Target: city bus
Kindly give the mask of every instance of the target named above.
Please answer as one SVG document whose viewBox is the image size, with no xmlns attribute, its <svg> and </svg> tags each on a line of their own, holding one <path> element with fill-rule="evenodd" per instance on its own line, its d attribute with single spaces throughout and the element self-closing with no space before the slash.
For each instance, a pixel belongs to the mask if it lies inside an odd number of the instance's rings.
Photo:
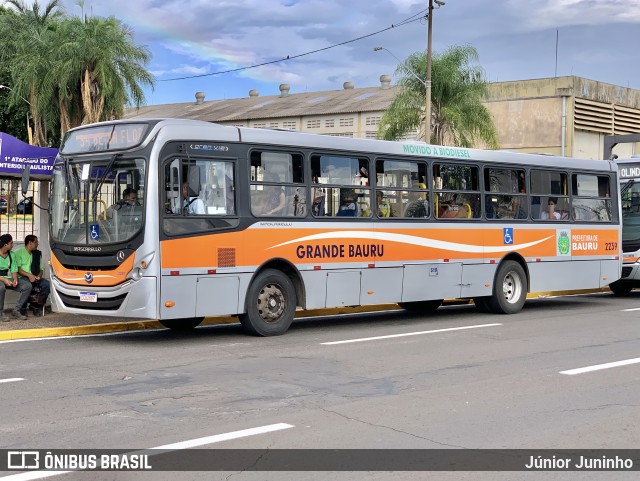
<svg viewBox="0 0 640 481">
<path fill-rule="evenodd" d="M 621 272 L 621 278 L 610 285 L 610 289 L 617 295 L 628 295 L 633 288 L 640 287 L 640 157 L 615 160 L 619 167 L 620 191 L 621 195 L 623 264 Z"/>
<path fill-rule="evenodd" d="M 52 303 L 54 310 L 81 314 L 156 319 L 173 330 L 193 329 L 207 316 L 237 315 L 246 332 L 261 336 L 284 334 L 298 310 L 395 303 L 408 310 L 424 313 L 437 309 L 447 298 L 473 299 L 479 311 L 511 315 L 521 310 L 529 292 L 602 288 L 621 277 L 621 236 L 617 168 L 613 162 L 430 145 L 414 141 L 393 142 L 229 126 L 192 120 L 152 119 L 104 122 L 75 128 L 65 134 L 53 171 L 50 201 L 50 228 Z M 138 195 L 135 202 L 123 200 L 132 190 Z"/>
</svg>

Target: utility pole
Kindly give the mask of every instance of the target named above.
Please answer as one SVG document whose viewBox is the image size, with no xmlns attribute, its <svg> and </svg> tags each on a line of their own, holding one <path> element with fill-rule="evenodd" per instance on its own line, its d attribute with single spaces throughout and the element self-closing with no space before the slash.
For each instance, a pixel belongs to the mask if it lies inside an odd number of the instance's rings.
<svg viewBox="0 0 640 481">
<path fill-rule="evenodd" d="M 429 0 L 428 9 L 428 38 L 427 53 L 426 76 L 426 97 L 425 110 L 424 131 L 425 143 L 430 143 L 431 137 L 431 74 L 432 52 L 432 24 L 433 4 L 433 0 Z"/>
<path fill-rule="evenodd" d="M 425 135 L 425 142 L 430 144 L 431 138 L 431 83 L 432 85 L 431 76 L 432 52 L 432 19 L 434 7 L 433 5 L 434 1 L 438 6 L 438 8 L 446 4 L 445 2 L 440 0 L 429 0 L 428 5 L 428 37 L 427 54 L 426 77 L 426 90 L 425 113 L 425 123 L 424 127 Z"/>
</svg>

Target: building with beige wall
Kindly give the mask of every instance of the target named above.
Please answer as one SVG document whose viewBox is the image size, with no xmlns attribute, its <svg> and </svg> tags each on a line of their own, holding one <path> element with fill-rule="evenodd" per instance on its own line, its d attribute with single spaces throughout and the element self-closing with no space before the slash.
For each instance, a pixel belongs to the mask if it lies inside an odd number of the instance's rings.
<svg viewBox="0 0 640 481">
<path fill-rule="evenodd" d="M 491 83 L 485 104 L 493 116 L 502 149 L 524 152 L 532 152 L 598 159 L 602 158 L 605 135 L 636 133 L 640 132 L 640 91 L 573 76 L 553 78 Z M 261 96 L 257 90 L 251 90 L 246 98 L 205 101 L 205 93 L 197 92 L 195 102 L 156 105 L 126 110 L 125 119 L 161 117 L 187 118 L 236 126 L 295 130 L 318 134 L 364 138 L 375 138 L 381 117 L 392 101 L 398 87 L 390 85 L 391 77 L 382 74 L 378 87 L 357 88 L 350 82 L 344 82 L 342 90 L 297 93 L 290 93 L 290 86 L 282 83 L 279 95 Z M 640 144 L 620 144 L 614 151 L 621 157 L 628 157 L 640 152 Z M 406 138 L 416 138 L 416 132 Z"/>
</svg>

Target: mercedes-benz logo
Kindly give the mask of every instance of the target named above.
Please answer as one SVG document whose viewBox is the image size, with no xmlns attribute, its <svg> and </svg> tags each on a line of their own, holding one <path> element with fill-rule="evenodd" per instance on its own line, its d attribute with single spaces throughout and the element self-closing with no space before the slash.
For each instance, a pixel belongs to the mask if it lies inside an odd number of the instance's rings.
<svg viewBox="0 0 640 481">
<path fill-rule="evenodd" d="M 91 272 L 87 272 L 84 277 L 86 283 L 91 284 L 93 280 L 93 275 Z"/>
<path fill-rule="evenodd" d="M 124 251 L 121 250 L 117 252 L 116 258 L 118 262 L 122 262 L 125 258 L 125 255 Z"/>
</svg>

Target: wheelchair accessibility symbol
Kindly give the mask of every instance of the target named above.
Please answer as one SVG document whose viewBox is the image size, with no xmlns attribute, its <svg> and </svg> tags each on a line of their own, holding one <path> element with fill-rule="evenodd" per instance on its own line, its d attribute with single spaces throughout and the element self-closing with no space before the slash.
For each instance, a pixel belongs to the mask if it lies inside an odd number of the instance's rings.
<svg viewBox="0 0 640 481">
<path fill-rule="evenodd" d="M 99 231 L 99 224 L 90 224 L 90 237 L 93 241 L 94 240 L 98 239 L 100 234 Z"/>
<path fill-rule="evenodd" d="M 512 245 L 514 241 L 513 236 L 513 228 L 504 228 L 503 231 L 504 244 L 507 245 Z"/>
</svg>

